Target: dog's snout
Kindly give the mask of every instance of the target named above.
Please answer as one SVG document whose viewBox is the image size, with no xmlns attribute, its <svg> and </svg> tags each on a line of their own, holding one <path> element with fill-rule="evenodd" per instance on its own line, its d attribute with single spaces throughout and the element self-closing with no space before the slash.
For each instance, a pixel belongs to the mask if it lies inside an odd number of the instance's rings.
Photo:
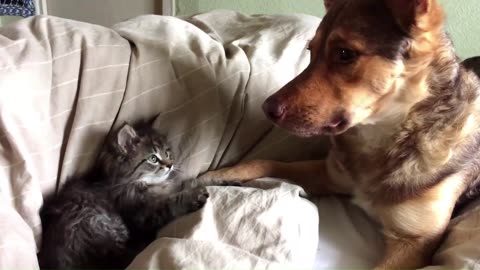
<svg viewBox="0 0 480 270">
<path fill-rule="evenodd" d="M 268 118 L 274 121 L 279 120 L 284 116 L 286 112 L 286 108 L 284 104 L 280 104 L 274 100 L 273 100 L 269 98 L 264 103 L 262 107 L 264 111 L 264 112 Z"/>
</svg>

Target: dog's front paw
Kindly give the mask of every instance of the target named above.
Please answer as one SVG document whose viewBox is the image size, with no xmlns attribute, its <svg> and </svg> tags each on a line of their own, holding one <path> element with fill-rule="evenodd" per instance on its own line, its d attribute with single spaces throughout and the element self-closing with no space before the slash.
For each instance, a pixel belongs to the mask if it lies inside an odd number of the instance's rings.
<svg viewBox="0 0 480 270">
<path fill-rule="evenodd" d="M 198 183 L 204 186 L 242 186 L 242 181 L 238 179 L 234 179 L 231 175 L 228 174 L 228 170 L 222 169 L 221 170 L 213 171 L 208 172 L 202 175 L 197 179 Z"/>
<path fill-rule="evenodd" d="M 243 186 L 243 182 L 242 181 L 234 180 L 220 180 L 213 183 L 211 183 L 210 186 L 230 186 L 239 187 Z"/>
<path fill-rule="evenodd" d="M 218 181 L 220 176 L 218 171 L 209 171 L 199 176 L 197 179 L 198 182 L 203 185 L 209 185 L 214 182 Z"/>
</svg>

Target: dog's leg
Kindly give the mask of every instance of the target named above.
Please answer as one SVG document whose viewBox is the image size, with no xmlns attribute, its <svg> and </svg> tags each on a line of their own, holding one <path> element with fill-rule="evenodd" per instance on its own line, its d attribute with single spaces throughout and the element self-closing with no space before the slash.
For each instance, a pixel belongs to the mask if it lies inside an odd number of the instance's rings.
<svg viewBox="0 0 480 270">
<path fill-rule="evenodd" d="M 373 210 L 377 215 L 383 226 L 385 238 L 385 252 L 381 261 L 378 265 L 377 269 L 418 269 L 427 266 L 430 262 L 432 254 L 434 253 L 450 221 L 452 212 L 459 196 L 462 192 L 464 183 L 462 174 L 459 173 L 448 177 L 439 184 L 433 187 L 421 194 L 399 203 L 389 204 L 386 202 L 377 202 Z"/>
<path fill-rule="evenodd" d="M 430 237 L 408 237 L 403 238 L 387 236 L 384 240 L 385 242 L 385 252 L 381 261 L 375 268 L 377 270 L 408 269 L 417 269 L 429 265 L 434 251 L 438 244 L 441 234 L 440 236 Z"/>
<path fill-rule="evenodd" d="M 308 194 L 313 195 L 338 194 L 350 194 L 347 185 L 338 184 L 336 176 L 334 181 L 332 176 L 333 172 L 327 167 L 327 162 L 323 160 L 319 161 L 310 161 L 292 162 L 290 163 L 266 160 L 254 160 L 231 167 L 209 172 L 201 176 L 199 179 L 202 182 L 208 183 L 226 181 L 248 181 L 254 179 L 265 177 L 273 177 L 288 180 L 303 187 Z"/>
</svg>

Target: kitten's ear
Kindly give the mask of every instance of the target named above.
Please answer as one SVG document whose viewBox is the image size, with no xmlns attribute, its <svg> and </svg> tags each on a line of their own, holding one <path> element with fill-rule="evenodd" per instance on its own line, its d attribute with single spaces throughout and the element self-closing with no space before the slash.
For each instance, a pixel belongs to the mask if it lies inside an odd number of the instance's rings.
<svg viewBox="0 0 480 270">
<path fill-rule="evenodd" d="M 161 114 L 162 113 L 158 113 L 152 117 L 147 123 L 150 127 L 152 127 L 156 120 Z"/>
<path fill-rule="evenodd" d="M 132 151 L 139 141 L 139 138 L 136 132 L 133 127 L 132 128 L 129 124 L 125 124 L 118 132 L 117 137 L 117 143 L 121 151 L 125 154 L 129 152 L 130 151 Z"/>
</svg>

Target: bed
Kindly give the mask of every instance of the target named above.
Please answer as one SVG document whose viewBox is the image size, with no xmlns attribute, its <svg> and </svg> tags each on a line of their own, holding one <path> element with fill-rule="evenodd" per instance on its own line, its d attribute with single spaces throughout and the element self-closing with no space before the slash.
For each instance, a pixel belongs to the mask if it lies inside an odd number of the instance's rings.
<svg viewBox="0 0 480 270">
<path fill-rule="evenodd" d="M 219 10 L 188 17 L 174 17 L 149 15 L 137 17 L 108 28 L 54 17 L 38 16 L 20 21 L 0 29 L 0 200 L 0 269 L 38 269 L 36 254 L 42 237 L 39 213 L 44 197 L 62 186 L 68 176 L 89 169 L 106 134 L 124 123 L 159 115 L 154 126 L 164 132 L 172 145 L 182 169 L 181 178 L 192 178 L 202 172 L 250 159 L 263 158 L 289 161 L 324 157 L 329 145 L 325 138 L 298 139 L 276 128 L 263 115 L 259 107 L 263 100 L 301 72 L 308 65 L 309 55 L 306 46 L 321 19 L 305 15 L 248 16 L 231 11 Z M 247 187 L 209 187 L 211 196 L 204 209 L 176 220 L 158 232 L 158 238 L 137 257 L 128 268 L 183 269 L 302 269 L 371 268 L 382 252 L 382 241 L 376 225 L 345 199 L 333 197 L 307 198 L 300 187 L 273 179 L 259 179 L 249 183 Z M 435 256 L 430 268 L 480 268 L 480 202 L 472 202 L 450 225 L 447 236 Z"/>
</svg>

